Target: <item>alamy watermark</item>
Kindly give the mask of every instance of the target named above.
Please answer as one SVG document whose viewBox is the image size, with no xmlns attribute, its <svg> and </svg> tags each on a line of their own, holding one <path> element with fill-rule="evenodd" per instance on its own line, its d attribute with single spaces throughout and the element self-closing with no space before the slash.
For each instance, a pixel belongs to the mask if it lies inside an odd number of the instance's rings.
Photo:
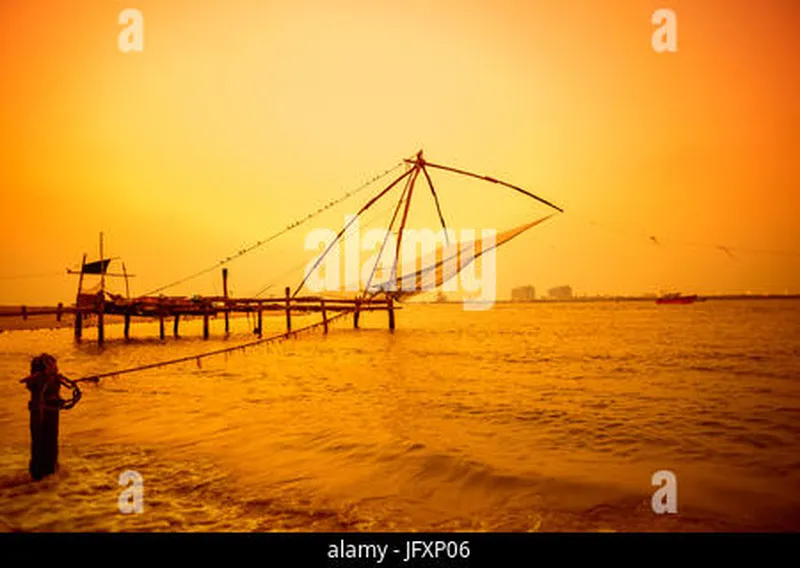
<svg viewBox="0 0 800 568">
<path fill-rule="evenodd" d="M 651 484 L 659 487 L 652 496 L 651 501 L 651 506 L 654 513 L 659 514 L 669 513 L 673 514 L 677 513 L 677 477 L 672 471 L 666 470 L 660 470 L 653 474 L 651 480 Z"/>
<path fill-rule="evenodd" d="M 118 481 L 119 485 L 126 488 L 121 492 L 118 498 L 118 509 L 120 513 L 127 514 L 135 513 L 140 515 L 144 510 L 144 501 L 143 478 L 138 472 L 131 470 L 126 470 L 120 474 Z"/>
</svg>

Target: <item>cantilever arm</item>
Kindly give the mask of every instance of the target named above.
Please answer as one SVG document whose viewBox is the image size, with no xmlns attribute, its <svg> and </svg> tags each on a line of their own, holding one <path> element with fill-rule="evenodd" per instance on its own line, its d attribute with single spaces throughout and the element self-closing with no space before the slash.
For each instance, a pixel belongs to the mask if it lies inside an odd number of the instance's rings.
<svg viewBox="0 0 800 568">
<path fill-rule="evenodd" d="M 438 197 L 433 185 L 431 178 L 425 167 L 424 162 L 421 168 L 427 181 L 429 187 L 433 196 L 442 227 L 444 231 L 445 237 L 446 245 L 449 246 L 449 239 L 445 221 L 441 209 Z"/>
<path fill-rule="evenodd" d="M 451 167 L 432 163 L 425 160 L 424 165 L 463 175 L 502 185 L 513 189 L 563 213 L 563 209 L 546 200 L 531 193 L 524 189 L 514 185 L 492 177 L 482 175 Z M 405 161 L 409 163 L 417 163 L 417 161 L 406 159 Z"/>
<path fill-rule="evenodd" d="M 391 189 L 406 177 L 416 170 L 416 168 L 411 168 L 396 179 L 368 202 L 361 208 L 336 236 L 305 276 L 292 295 L 292 298 L 296 296 L 302 288 L 312 272 L 317 268 L 324 258 L 356 219 L 360 217 L 362 213 L 368 209 Z"/>
</svg>

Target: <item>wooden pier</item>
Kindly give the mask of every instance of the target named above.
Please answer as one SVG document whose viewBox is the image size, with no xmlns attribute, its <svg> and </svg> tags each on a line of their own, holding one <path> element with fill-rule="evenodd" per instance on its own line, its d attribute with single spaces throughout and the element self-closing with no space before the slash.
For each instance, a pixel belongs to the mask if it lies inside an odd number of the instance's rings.
<svg viewBox="0 0 800 568">
<path fill-rule="evenodd" d="M 7 318 L 15 317 L 26 320 L 34 316 L 55 316 L 56 322 L 61 322 L 65 315 L 74 315 L 74 338 L 79 341 L 83 339 L 86 316 L 96 316 L 97 344 L 103 344 L 105 340 L 105 327 L 108 315 L 122 317 L 124 340 L 131 339 L 131 323 L 134 318 L 144 318 L 159 322 L 159 336 L 162 341 L 166 338 L 166 321 L 172 321 L 172 334 L 174 338 L 180 338 L 180 323 L 191 318 L 203 318 L 203 339 L 209 339 L 211 332 L 210 320 L 222 315 L 224 319 L 224 334 L 230 334 L 230 318 L 236 315 L 252 315 L 256 321 L 252 332 L 260 338 L 263 334 L 263 312 L 284 312 L 286 332 L 292 332 L 292 315 L 319 312 L 322 318 L 324 333 L 328 333 L 328 321 L 342 312 L 353 312 L 354 328 L 359 328 L 359 317 L 362 312 L 386 311 L 388 315 L 388 329 L 395 330 L 395 306 L 391 296 L 369 299 L 356 297 L 351 299 L 316 296 L 300 296 L 292 297 L 287 286 L 284 296 L 257 298 L 234 298 L 227 295 L 206 297 L 163 296 L 157 297 L 142 297 L 127 299 L 116 297 L 110 298 L 106 295 L 81 295 L 76 306 L 36 307 L 21 306 L 18 310 L 0 311 L 0 317 Z"/>
</svg>

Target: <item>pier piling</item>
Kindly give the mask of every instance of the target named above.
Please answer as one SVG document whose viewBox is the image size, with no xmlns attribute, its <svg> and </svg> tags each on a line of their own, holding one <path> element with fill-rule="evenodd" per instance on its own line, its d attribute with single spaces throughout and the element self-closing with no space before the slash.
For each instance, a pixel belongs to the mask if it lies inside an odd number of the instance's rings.
<svg viewBox="0 0 800 568">
<path fill-rule="evenodd" d="M 130 330 L 131 316 L 130 312 L 126 312 L 124 315 L 124 339 L 129 341 L 130 337 Z"/>
<path fill-rule="evenodd" d="M 389 329 L 394 332 L 395 329 L 395 315 L 393 301 L 393 297 L 389 295 L 387 302 L 387 307 L 389 322 Z"/>
<path fill-rule="evenodd" d="M 323 322 L 323 327 L 325 335 L 326 334 L 328 333 L 328 328 L 327 313 L 325 303 L 325 299 L 321 297 L 321 310 Z"/>
<path fill-rule="evenodd" d="M 82 337 L 82 333 L 83 313 L 80 311 L 76 311 L 75 315 L 74 328 L 74 334 L 75 340 L 80 341 Z"/>
<path fill-rule="evenodd" d="M 225 302 L 225 330 L 226 336 L 230 331 L 230 309 L 228 303 L 228 271 L 227 267 L 222 269 L 223 285 L 223 295 Z"/>
<path fill-rule="evenodd" d="M 286 319 L 287 333 L 291 332 L 291 294 L 290 287 L 285 287 L 285 305 Z"/>
</svg>

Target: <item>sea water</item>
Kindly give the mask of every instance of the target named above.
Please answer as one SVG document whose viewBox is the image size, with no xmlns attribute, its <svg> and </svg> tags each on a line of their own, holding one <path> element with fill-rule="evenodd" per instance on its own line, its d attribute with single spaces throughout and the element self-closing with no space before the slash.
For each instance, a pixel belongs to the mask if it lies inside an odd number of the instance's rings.
<svg viewBox="0 0 800 568">
<path fill-rule="evenodd" d="M 232 333 L 225 338 L 221 320 L 212 323 L 212 339 L 203 341 L 201 321 L 182 322 L 182 339 L 158 340 L 158 323 L 134 324 L 132 342 L 123 341 L 121 325 L 108 326 L 105 347 L 97 348 L 91 327 L 77 345 L 70 329 L 5 332 L 0 337 L 0 524 L 10 531 L 328 531 L 461 530 L 502 531 L 799 530 L 800 519 L 800 302 L 787 300 L 721 301 L 664 307 L 648 302 L 499 304 L 487 311 L 464 311 L 460 304 L 409 305 L 398 311 L 396 332 L 388 332 L 386 312 L 362 314 L 360 330 L 343 318 L 325 335 L 319 331 L 239 352 L 82 384 L 83 400 L 61 415 L 59 473 L 38 483 L 29 478 L 28 392 L 18 381 L 26 376 L 31 357 L 44 351 L 56 355 L 62 374 L 74 379 L 253 341 L 252 320 L 232 319 Z M 676 514 L 653 511 L 653 474 L 661 470 L 676 475 Z M 141 512 L 122 513 L 120 475 L 135 471 L 141 480 Z M 285 323 L 282 316 L 265 318 L 265 334 L 281 332 Z M 294 318 L 294 328 L 319 320 L 319 314 Z"/>
</svg>

